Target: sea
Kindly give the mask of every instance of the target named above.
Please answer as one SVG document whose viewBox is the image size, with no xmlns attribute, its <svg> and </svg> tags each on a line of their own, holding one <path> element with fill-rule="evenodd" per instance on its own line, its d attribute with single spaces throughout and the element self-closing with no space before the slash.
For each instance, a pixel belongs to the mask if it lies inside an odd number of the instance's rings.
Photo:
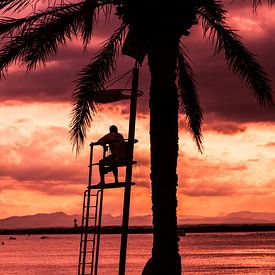
<svg viewBox="0 0 275 275">
<path fill-rule="evenodd" d="M 180 253 L 182 257 L 182 274 L 275 274 L 275 232 L 251 232 L 249 233 L 191 233 L 181 237 L 180 244 Z M 10 236 L 4 235 L 0 235 L 0 275 L 18 274 L 23 275 L 77 275 L 79 247 L 79 235 L 48 235 L 43 240 L 41 235 L 22 235 L 12 236 L 17 239 L 9 240 Z M 141 274 L 143 267 L 150 256 L 152 243 L 152 234 L 129 234 L 128 244 L 126 274 L 132 275 Z M 98 274 L 101 275 L 107 275 L 118 274 L 120 235 L 102 235 Z"/>
</svg>

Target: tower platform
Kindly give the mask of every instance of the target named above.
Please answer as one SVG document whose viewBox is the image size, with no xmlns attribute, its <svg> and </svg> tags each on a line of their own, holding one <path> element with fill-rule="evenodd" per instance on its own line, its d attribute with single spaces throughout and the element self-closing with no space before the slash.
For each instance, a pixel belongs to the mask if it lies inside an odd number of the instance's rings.
<svg viewBox="0 0 275 275">
<path fill-rule="evenodd" d="M 120 182 L 118 183 L 110 183 L 100 184 L 92 185 L 89 187 L 87 188 L 92 189 L 108 189 L 117 188 L 121 188 L 125 187 L 129 185 L 132 186 L 136 184 L 133 182 L 128 183 L 126 182 Z"/>
</svg>

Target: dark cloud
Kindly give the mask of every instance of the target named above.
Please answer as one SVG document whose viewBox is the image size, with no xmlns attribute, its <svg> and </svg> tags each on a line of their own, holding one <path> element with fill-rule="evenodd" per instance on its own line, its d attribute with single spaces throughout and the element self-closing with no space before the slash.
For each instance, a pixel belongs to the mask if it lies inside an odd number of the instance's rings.
<svg viewBox="0 0 275 275">
<path fill-rule="evenodd" d="M 246 161 L 253 162 L 259 162 L 261 160 L 259 159 L 249 159 Z"/>
<path fill-rule="evenodd" d="M 211 114 L 215 114 L 216 118 L 225 121 L 238 122 L 251 122 L 274 121 L 275 117 L 274 109 L 261 107 L 257 106 L 256 100 L 251 96 L 249 91 L 245 84 L 241 84 L 237 77 L 228 72 L 224 63 L 222 54 L 219 58 L 213 57 L 213 48 L 210 42 L 203 42 L 201 28 L 200 24 L 191 29 L 191 35 L 182 40 L 183 44 L 187 47 L 197 79 L 201 102 L 205 115 Z M 40 69 L 25 76 L 23 69 L 10 72 L 7 78 L 1 85 L 0 100 L 7 100 L 42 101 L 70 101 L 74 86 L 73 82 L 76 78 L 76 73 L 88 63 L 98 48 L 101 41 L 111 33 L 111 29 L 115 28 L 114 24 L 100 24 L 98 30 L 94 36 L 95 48 L 89 48 L 87 52 L 83 54 L 83 49 L 79 41 L 60 49 L 59 53 L 48 65 L 46 70 Z M 271 80 L 275 80 L 275 65 L 273 55 L 275 40 L 275 30 L 272 24 L 267 24 L 259 11 L 256 18 L 264 32 L 259 36 L 247 32 L 243 33 L 244 37 L 244 41 L 248 48 L 257 55 L 258 60 L 266 69 L 270 76 Z M 144 95 L 139 100 L 138 111 L 146 113 L 149 105 L 148 98 L 148 94 L 150 78 L 146 59 L 140 71 L 140 89 L 144 91 Z M 243 15 L 253 17 L 251 1 L 226 1 L 226 6 L 230 11 L 230 17 L 236 15 L 241 16 Z M 132 59 L 125 56 L 119 59 L 116 76 L 131 69 L 134 63 Z M 215 131 L 221 131 L 228 134 L 243 130 L 240 128 L 234 128 L 232 123 L 231 129 L 227 126 L 216 127 Z M 125 87 L 126 81 L 130 85 L 131 81 L 127 78 L 112 87 Z M 117 104 L 129 105 L 128 100 Z"/>
<path fill-rule="evenodd" d="M 41 129 L 34 133 L 31 140 L 22 138 L 22 141 L 18 142 L 11 146 L 1 145 L 0 150 L 1 159 L 0 160 L 0 176 L 1 180 L 9 178 L 11 183 L 16 182 L 18 186 L 12 186 L 16 189 L 18 188 L 39 190 L 47 193 L 51 191 L 53 195 L 57 190 L 67 186 L 68 191 L 74 186 L 87 182 L 86 173 L 83 173 L 86 167 L 82 157 L 77 162 L 70 151 L 66 152 L 60 151 L 60 147 L 63 146 L 62 142 L 67 133 L 66 129 L 54 127 L 46 129 Z"/>
<path fill-rule="evenodd" d="M 253 166 L 256 160 L 232 162 L 224 160 L 213 160 L 206 158 L 192 157 L 188 154 L 184 154 L 184 157 L 181 156 L 179 166 L 180 173 L 182 177 L 179 181 L 179 193 L 194 197 L 202 197 L 200 196 L 211 197 L 236 196 L 243 195 L 263 195 L 274 191 L 270 188 L 270 182 L 262 182 L 261 188 L 255 187 L 254 182 L 249 182 L 247 178 L 250 169 L 254 169 Z"/>
<path fill-rule="evenodd" d="M 47 64 L 46 69 L 40 68 L 25 75 L 23 66 L 20 70 L 13 72 L 9 72 L 5 81 L 1 85 L 0 100 L 22 100 L 30 102 L 35 101 L 71 101 L 72 90 L 74 89 L 73 79 L 74 81 L 76 78 L 76 74 L 84 65 L 88 55 L 81 55 L 81 49 L 75 47 L 73 48 L 68 48 L 64 49 L 64 53 L 59 55 L 57 59 Z"/>
<path fill-rule="evenodd" d="M 220 197 L 227 196 L 231 196 L 236 194 L 236 190 L 234 185 L 226 183 L 222 184 L 220 183 L 222 182 L 215 182 L 211 181 L 211 182 L 204 181 L 204 184 L 199 184 L 201 183 L 195 184 L 191 184 L 183 188 L 183 192 L 187 195 L 193 197 L 199 197 L 204 196 L 211 197 L 215 197 L 219 196 Z"/>
<path fill-rule="evenodd" d="M 260 187 L 260 189 L 252 185 L 247 184 L 243 182 L 238 184 L 233 182 L 220 182 L 213 180 L 209 181 L 205 180 L 203 184 L 196 182 L 187 186 L 183 188 L 183 192 L 187 195 L 193 197 L 214 197 L 237 196 L 248 196 L 252 195 L 253 196 L 266 196 L 271 194 L 274 190 L 274 184 L 270 182 Z"/>
<path fill-rule="evenodd" d="M 82 190 L 87 186 L 84 184 L 81 186 L 78 184 L 68 181 L 67 182 L 62 180 L 61 182 L 47 180 L 49 181 L 21 181 L 17 182 L 17 187 L 14 187 L 14 189 L 28 190 L 32 190 L 39 191 L 51 196 L 63 196 L 74 195 L 79 194 L 79 189 L 80 191 L 82 186 Z"/>
<path fill-rule="evenodd" d="M 59 167 L 56 167 L 57 163 L 52 162 L 47 165 L 42 163 L 37 165 L 36 167 L 30 166 L 28 164 L 14 165 L 11 167 L 5 167 L 3 164 L 0 168 L 0 177 L 5 177 L 9 176 L 14 179 L 18 181 L 30 181 L 34 182 L 54 181 L 58 182 L 60 181 L 64 182 L 79 183 L 84 181 L 85 177 L 79 173 L 79 170 L 75 168 L 73 164 L 68 167 L 60 166 L 60 163 L 58 163 Z"/>
<path fill-rule="evenodd" d="M 264 145 L 266 147 L 275 147 L 275 142 L 269 142 Z"/>
<path fill-rule="evenodd" d="M 204 127 L 203 128 L 204 131 L 212 131 L 216 132 L 220 134 L 231 135 L 237 134 L 245 131 L 247 128 L 246 126 L 238 123 L 218 121 L 211 121 L 211 119 L 207 119 L 208 123 L 205 123 Z"/>
<path fill-rule="evenodd" d="M 236 166 L 228 167 L 227 170 L 236 171 L 242 171 L 247 170 L 247 166 L 245 165 L 238 165 Z"/>
</svg>

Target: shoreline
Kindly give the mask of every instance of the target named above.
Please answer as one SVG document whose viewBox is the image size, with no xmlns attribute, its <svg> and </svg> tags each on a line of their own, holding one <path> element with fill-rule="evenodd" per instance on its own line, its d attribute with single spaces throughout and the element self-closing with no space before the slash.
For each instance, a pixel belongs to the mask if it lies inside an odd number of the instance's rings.
<svg viewBox="0 0 275 275">
<path fill-rule="evenodd" d="M 178 228 L 179 235 L 183 235 L 187 233 L 219 233 L 242 232 L 260 232 L 275 231 L 275 224 L 202 224 L 196 225 L 190 224 L 188 225 L 179 225 Z M 82 228 L 80 227 L 72 228 L 60 227 L 58 228 L 40 228 L 18 229 L 0 229 L 0 235 L 26 235 L 65 234 L 81 234 Z M 154 229 L 150 226 L 130 226 L 128 232 L 130 234 L 152 234 Z M 101 234 L 121 234 L 121 226 L 103 226 L 101 229 Z M 93 227 L 89 228 L 89 232 L 93 233 Z"/>
</svg>

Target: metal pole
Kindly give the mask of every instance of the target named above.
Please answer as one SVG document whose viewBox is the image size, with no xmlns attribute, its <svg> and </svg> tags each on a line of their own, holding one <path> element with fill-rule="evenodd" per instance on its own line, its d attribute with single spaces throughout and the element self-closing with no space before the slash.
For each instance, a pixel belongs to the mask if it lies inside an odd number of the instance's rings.
<svg viewBox="0 0 275 275">
<path fill-rule="evenodd" d="M 132 85 L 131 99 L 130 108 L 129 129 L 128 134 L 129 149 L 128 154 L 128 163 L 126 169 L 126 174 L 125 178 L 126 185 L 124 193 L 124 204 L 123 209 L 122 228 L 120 254 L 119 271 L 119 275 L 125 275 L 126 259 L 127 246 L 128 232 L 129 213 L 130 203 L 131 187 L 132 173 L 132 165 L 134 145 L 135 133 L 136 111 L 137 104 L 138 82 L 139 74 L 139 70 L 136 64 L 133 70 Z"/>
<path fill-rule="evenodd" d="M 92 253 L 91 271 L 91 275 L 94 274 L 95 257 L 95 248 L 96 242 L 95 244 L 96 235 L 96 231 L 98 216 L 98 205 L 99 197 L 101 190 L 98 190 L 96 196 L 95 212 L 94 229 L 93 236 Z"/>
<path fill-rule="evenodd" d="M 83 233 L 84 227 L 84 221 L 83 217 L 85 217 L 85 210 L 87 194 L 88 190 L 85 190 L 84 195 L 82 210 L 82 219 L 81 230 L 82 228 L 81 232 L 80 243 L 79 256 L 78 271 L 78 275 L 81 275 L 81 266 L 83 262 L 84 254 L 82 252 L 83 241 L 83 237 L 84 231 Z"/>
<path fill-rule="evenodd" d="M 95 266 L 94 270 L 94 274 L 97 275 L 98 267 L 99 253 L 100 245 L 101 227 L 102 214 L 103 200 L 103 189 L 102 189 L 97 192 L 100 192 L 100 201 L 98 217 L 98 224 L 97 228 L 94 228 L 94 230 L 97 230 L 97 236 L 96 249 Z"/>
</svg>

